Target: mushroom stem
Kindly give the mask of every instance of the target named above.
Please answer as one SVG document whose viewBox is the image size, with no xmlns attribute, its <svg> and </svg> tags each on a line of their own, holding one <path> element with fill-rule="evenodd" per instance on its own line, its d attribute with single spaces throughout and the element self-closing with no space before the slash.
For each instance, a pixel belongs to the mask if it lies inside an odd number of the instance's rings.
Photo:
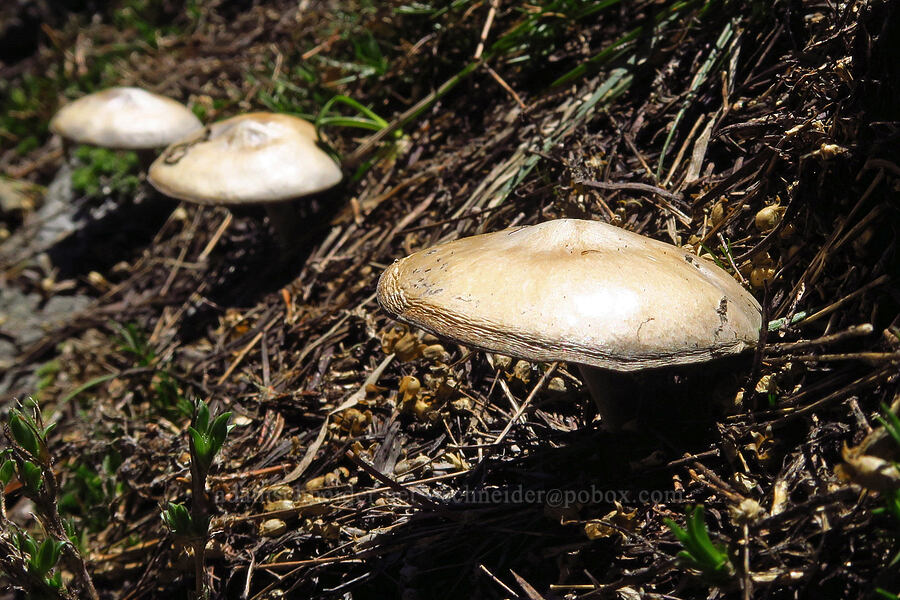
<svg viewBox="0 0 900 600">
<path fill-rule="evenodd" d="M 618 431 L 633 413 L 625 408 L 633 406 L 637 391 L 637 386 L 634 380 L 628 375 L 596 367 L 580 364 L 578 367 L 584 382 L 597 408 L 603 424 L 607 426 L 611 431 Z"/>
<path fill-rule="evenodd" d="M 278 243 L 284 252 L 289 253 L 291 249 L 295 246 L 299 234 L 303 229 L 303 222 L 293 202 L 269 202 L 264 205 L 267 216 Z"/>
<path fill-rule="evenodd" d="M 61 137 L 61 146 L 62 156 L 63 162 L 71 165 L 72 161 L 72 155 L 74 144 L 65 137 Z"/>
<path fill-rule="evenodd" d="M 150 166 L 159 154 L 159 150 L 155 148 L 151 148 L 149 149 L 138 149 L 134 150 L 138 159 L 138 164 L 143 178 L 149 170 Z"/>
</svg>

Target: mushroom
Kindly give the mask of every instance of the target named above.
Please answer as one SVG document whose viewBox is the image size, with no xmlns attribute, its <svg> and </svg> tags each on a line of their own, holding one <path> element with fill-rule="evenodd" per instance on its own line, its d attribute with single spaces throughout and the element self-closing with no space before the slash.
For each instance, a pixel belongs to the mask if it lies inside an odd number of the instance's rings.
<svg viewBox="0 0 900 600">
<path fill-rule="evenodd" d="M 290 200 L 320 192 L 335 186 L 342 178 L 341 169 L 332 158 L 317 146 L 315 128 L 311 123 L 289 115 L 270 113 L 252 113 L 219 121 L 167 148 L 150 167 L 148 179 L 156 189 L 172 197 L 201 204 L 232 205 L 263 205 L 280 243 L 285 248 L 289 247 L 300 224 Z"/>
<path fill-rule="evenodd" d="M 744 351 L 755 346 L 762 323 L 760 304 L 725 271 L 674 246 L 600 222 L 562 219 L 450 241 L 397 261 L 380 276 L 377 292 L 380 306 L 400 320 L 471 347 L 540 362 L 565 361 L 577 364 L 602 417 L 611 428 L 617 428 L 621 411 L 614 396 L 621 378 L 614 374 L 702 362 Z"/>
<path fill-rule="evenodd" d="M 79 143 L 115 149 L 136 150 L 147 165 L 150 161 L 146 151 L 166 146 L 202 128 L 201 122 L 188 108 L 175 100 L 134 87 L 114 87 L 79 98 L 65 106 L 50 120 L 50 130 L 66 139 Z"/>
</svg>

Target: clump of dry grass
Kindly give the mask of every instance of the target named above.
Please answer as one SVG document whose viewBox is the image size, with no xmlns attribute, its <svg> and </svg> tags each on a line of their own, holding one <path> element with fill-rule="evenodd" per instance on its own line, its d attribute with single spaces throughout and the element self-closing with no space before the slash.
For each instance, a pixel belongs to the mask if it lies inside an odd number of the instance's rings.
<svg viewBox="0 0 900 600">
<path fill-rule="evenodd" d="M 671 4 L 650 3 L 582 16 L 495 4 L 462 5 L 433 13 L 345 4 L 340 20 L 315 7 L 273 2 L 243 8 L 212 4 L 190 20 L 174 15 L 171 33 L 122 55 L 112 51 L 126 36 L 105 18 L 79 29 L 77 14 L 53 29 L 36 54 L 0 72 L 15 79 L 27 72 L 67 81 L 98 58 L 110 61 L 118 84 L 142 83 L 203 107 L 207 119 L 263 107 L 306 113 L 336 92 L 354 98 L 403 131 L 403 137 L 333 128 L 325 132 L 333 147 L 367 169 L 319 213 L 295 265 L 272 267 L 272 248 L 255 220 L 216 209 L 180 206 L 152 234 L 153 242 L 95 276 L 75 271 L 61 293 L 90 295 L 91 305 L 22 349 L 2 385 L 9 398 L 35 393 L 35 367 L 55 361 L 41 387 L 41 402 L 60 424 L 51 441 L 62 489 L 83 502 L 91 485 L 77 465 L 89 467 L 111 492 L 89 501 L 105 508 L 107 519 L 88 531 L 85 513 L 71 513 L 84 532 L 89 565 L 101 595 L 152 597 L 192 586 L 193 564 L 158 519 L 162 503 L 188 498 L 187 424 L 176 402 L 196 395 L 233 411 L 236 425 L 208 482 L 214 511 L 206 559 L 216 597 L 332 596 L 381 597 L 388 590 L 411 597 L 637 597 L 640 593 L 690 598 L 717 586 L 726 595 L 786 597 L 801 593 L 851 598 L 900 589 L 891 569 L 897 523 L 875 512 L 887 494 L 853 469 L 858 456 L 892 460 L 891 444 L 864 442 L 882 431 L 873 416 L 897 398 L 898 331 L 896 166 L 890 33 L 899 16 L 889 3 L 859 1 L 838 8 L 691 3 L 662 27 Z M 595 218 L 686 246 L 718 262 L 755 290 L 771 324 L 755 357 L 728 365 L 727 376 L 684 370 L 673 394 L 641 409 L 638 431 L 611 437 L 595 427 L 580 382 L 563 366 L 546 378 L 547 367 L 500 360 L 394 326 L 377 308 L 373 293 L 379 271 L 395 258 L 447 239 L 557 217 Z M 702 504 L 713 542 L 725 548 L 734 573 L 714 582 L 675 559 L 681 547 L 665 520 L 683 523 L 687 507 Z M 24 238 L 27 221 L 2 249 L 5 285 L 36 293 L 43 274 Z M 60 161 L 52 141 L 23 155 L 4 152 L 0 164 L 9 174 L 45 182 Z M 560 87 L 549 84 L 579 64 L 592 66 Z M 639 27 L 607 60 L 591 58 Z M 501 436 L 522 402 L 531 395 L 529 409 Z M 135 324 L 130 343 L 110 323 Z M 24 508 L 16 491 L 8 489 L 7 505 Z M 497 39 L 526 40 L 505 48 L 490 45 Z M 473 57 L 484 34 L 482 61 Z"/>
</svg>

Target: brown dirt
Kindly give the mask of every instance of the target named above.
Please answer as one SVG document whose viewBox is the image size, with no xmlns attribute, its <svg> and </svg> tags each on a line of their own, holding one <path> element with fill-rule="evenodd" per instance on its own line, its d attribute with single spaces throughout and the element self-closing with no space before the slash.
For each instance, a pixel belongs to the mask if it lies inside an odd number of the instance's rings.
<svg viewBox="0 0 900 600">
<path fill-rule="evenodd" d="M 52 271 L 26 242 L 30 221 L 8 220 L 13 235 L 1 250 L 4 285 L 28 293 L 89 296 L 92 304 L 22 347 L 3 380 L 9 402 L 36 393 L 35 368 L 55 359 L 59 371 L 40 391 L 41 406 L 60 423 L 51 443 L 64 487 L 79 464 L 100 472 L 102 458 L 115 453 L 122 463 L 102 477 L 123 484 L 107 503 L 110 521 L 90 531 L 81 513 L 90 565 L 102 597 L 152 598 L 193 589 L 193 569 L 158 517 L 167 501 L 188 501 L 187 418 L 159 400 L 166 375 L 183 397 L 201 397 L 238 418 L 209 486 L 217 508 L 209 558 L 215 597 L 386 597 L 420 598 L 697 597 L 870 597 L 875 587 L 900 591 L 892 560 L 899 524 L 875 510 L 884 498 L 860 480 L 838 477 L 842 446 L 856 446 L 876 427 L 880 405 L 899 401 L 897 85 L 898 12 L 892 3 L 857 1 L 842 5 L 788 2 L 757 10 L 724 2 L 653 39 L 640 39 L 637 67 L 615 62 L 555 89 L 549 83 L 666 4 L 646 2 L 560 27 L 550 52 L 523 62 L 490 61 L 402 127 L 399 142 L 333 126 L 324 133 L 339 154 L 370 168 L 308 209 L 311 226 L 299 236 L 297 258 L 285 264 L 259 214 L 188 205 L 145 213 L 136 236 L 114 238 L 109 221 L 94 224 L 85 257 L 44 285 Z M 636 428 L 616 435 L 602 430 L 575 372 L 560 364 L 550 390 L 545 365 L 503 369 L 485 355 L 441 341 L 446 354 L 420 351 L 433 341 L 415 331 L 394 345 L 393 323 L 373 300 L 378 274 L 394 259 L 443 240 L 561 217 L 602 219 L 655 238 L 709 250 L 744 281 L 757 269 L 772 268 L 768 284 L 752 288 L 770 320 L 782 320 L 753 355 L 708 368 L 672 372 L 645 386 Z M 305 115 L 333 92 L 353 97 L 393 123 L 470 62 L 489 8 L 486 2 L 455 9 L 438 20 L 394 13 L 400 1 L 371 10 L 340 2 L 344 22 L 314 3 L 211 2 L 194 21 L 162 1 L 154 18 L 163 32 L 154 46 L 114 20 L 114 10 L 37 15 L 44 25 L 36 47 L 0 67 L 0 80 L 32 76 L 69 81 L 69 97 L 100 84 L 137 84 L 204 107 L 209 121 L 258 108 L 278 94 Z M 737 574 L 717 587 L 675 561 L 679 546 L 664 520 L 683 522 L 686 507 L 703 503 L 713 539 L 727 547 Z M 13 178 L 47 184 L 61 164 L 58 142 L 42 131 L 38 148 L 17 154 L 15 138 L 0 149 L 0 169 Z M 368 29 L 391 59 L 383 74 L 349 78 L 358 59 L 351 41 Z M 145 366 L 124 350 L 117 325 L 134 324 L 154 353 Z M 523 16 L 503 1 L 487 38 L 510 30 Z M 764 233 L 754 224 L 758 211 L 773 203 L 785 208 L 779 226 Z M 614 77 L 628 77 L 628 87 L 610 99 L 596 92 Z M 403 377 L 417 377 L 423 391 L 404 404 Z M 286 521 L 287 532 L 269 537 L 259 527 L 274 517 Z M 33 119 L 48 120 L 63 97 L 36 106 Z M 500 434 L 533 391 L 530 406 L 502 439 Z M 287 509 L 266 503 L 286 492 L 299 502 Z M 284 86 L 305 86 L 300 67 L 317 69 L 307 91 Z M 719 41 L 728 58 L 704 66 Z M 145 189 L 143 203 L 124 203 L 122 211 L 161 200 Z M 109 375 L 75 396 L 80 385 Z M 616 526 L 598 534 L 599 520 Z"/>
</svg>

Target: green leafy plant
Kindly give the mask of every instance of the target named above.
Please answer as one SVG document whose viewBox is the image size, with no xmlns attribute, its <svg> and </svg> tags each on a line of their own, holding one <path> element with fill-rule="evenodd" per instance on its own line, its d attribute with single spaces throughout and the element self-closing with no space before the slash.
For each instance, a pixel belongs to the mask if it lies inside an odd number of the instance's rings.
<svg viewBox="0 0 900 600">
<path fill-rule="evenodd" d="M 35 375 L 38 379 L 35 389 L 35 397 L 40 401 L 42 393 L 48 388 L 53 385 L 60 370 L 60 364 L 58 360 L 52 360 L 38 367 L 35 371 Z"/>
<path fill-rule="evenodd" d="M 148 342 L 146 337 L 133 322 L 122 325 L 114 322 L 112 325 L 118 335 L 117 344 L 119 350 L 133 356 L 138 366 L 151 366 L 156 360 L 156 356 L 155 352 Z"/>
<path fill-rule="evenodd" d="M 686 520 L 687 528 L 682 528 L 669 518 L 665 522 L 684 548 L 677 556 L 680 563 L 684 566 L 698 571 L 711 581 L 717 582 L 729 579 L 734 575 L 734 568 L 724 548 L 713 543 L 706 528 L 703 505 L 698 505 L 692 510 L 688 508 Z"/>
<path fill-rule="evenodd" d="M 13 442 L 19 447 L 13 449 L 14 463 L 20 481 L 31 494 L 36 495 L 40 493 L 44 477 L 41 465 L 49 462 L 49 453 L 47 447 L 47 437 L 54 428 L 54 424 L 44 427 L 34 418 L 14 408 L 10 415 L 8 421 L 8 426 Z"/>
<path fill-rule="evenodd" d="M 352 38 L 351 42 L 354 49 L 354 54 L 357 62 L 369 66 L 374 75 L 382 75 L 388 70 L 389 64 L 389 60 L 383 53 L 377 41 L 370 31 L 364 29 L 360 34 Z"/>
<path fill-rule="evenodd" d="M 175 537 L 181 538 L 191 545 L 194 553 L 196 592 L 198 598 L 206 598 L 209 594 L 209 587 L 206 582 L 204 566 L 205 549 L 209 533 L 210 516 L 212 511 L 212 502 L 206 490 L 206 480 L 215 458 L 221 450 L 231 428 L 228 423 L 232 413 L 226 412 L 213 417 L 206 402 L 198 401 L 195 406 L 194 414 L 191 425 L 188 429 L 191 464 L 192 501 L 190 510 L 180 503 L 169 503 L 161 513 L 162 520 Z"/>
<path fill-rule="evenodd" d="M 117 452 L 112 451 L 103 456 L 99 470 L 83 462 L 78 462 L 69 467 L 69 474 L 62 487 L 59 502 L 60 513 L 78 517 L 87 530 L 98 533 L 108 525 L 110 513 L 109 505 L 124 492 L 125 486 L 116 480 L 116 469 L 122 461 Z"/>
<path fill-rule="evenodd" d="M 20 531 L 10 523 L 3 523 L 6 525 L 0 535 L 0 569 L 14 587 L 25 592 L 27 598 L 39 600 L 60 599 L 69 599 L 74 597 L 63 585 L 62 572 L 59 563 L 66 545 L 65 543 L 48 538 L 41 542 L 27 533 Z"/>
<path fill-rule="evenodd" d="M 26 533 L 21 532 L 17 526 L 6 517 L 5 498 L 0 494 L 0 565 L 17 587 L 25 590 L 31 598 L 74 597 L 68 592 L 64 592 L 60 570 L 55 570 L 58 562 L 63 559 L 67 571 L 74 575 L 76 597 L 98 598 L 82 555 L 71 541 L 72 527 L 64 522 L 58 508 L 58 484 L 53 469 L 53 461 L 47 442 L 55 424 L 45 425 L 39 406 L 31 399 L 23 406 L 13 408 L 8 416 L 4 433 L 9 446 L 0 456 L 0 479 L 5 489 L 15 476 L 22 485 L 22 491 L 34 504 L 34 513 L 47 537 L 40 543 Z"/>
<path fill-rule="evenodd" d="M 12 480 L 15 475 L 15 462 L 10 458 L 12 451 L 11 449 L 5 449 L 0 455 L 0 483 L 5 488 Z"/>
<path fill-rule="evenodd" d="M 40 543 L 26 533 L 19 533 L 16 537 L 16 545 L 27 557 L 26 562 L 30 573 L 43 580 L 48 587 L 58 590 L 62 588 L 61 572 L 57 570 L 51 574 L 57 565 L 66 542 L 47 539 Z"/>
<path fill-rule="evenodd" d="M 195 538 L 204 538 L 208 532 L 208 521 L 201 523 L 195 523 L 188 508 L 183 503 L 173 503 L 169 502 L 167 508 L 161 512 L 162 519 L 167 528 L 177 537 L 192 540 Z"/>
<path fill-rule="evenodd" d="M 198 402 L 193 425 L 188 429 L 191 442 L 192 470 L 196 468 L 201 477 L 205 481 L 207 474 L 215 456 L 219 453 L 230 430 L 228 422 L 232 413 L 226 412 L 211 419 L 209 408 L 205 402 Z"/>
<path fill-rule="evenodd" d="M 124 324 L 113 323 L 112 326 L 117 333 L 117 344 L 120 351 L 132 356 L 137 367 L 153 368 L 153 376 L 150 387 L 152 393 L 149 398 L 151 405 L 169 418 L 179 418 L 193 415 L 194 405 L 181 391 L 175 379 L 168 370 L 167 364 L 160 361 L 145 335 L 132 323 Z M 110 376 L 103 376 L 98 382 L 104 381 Z"/>
</svg>

